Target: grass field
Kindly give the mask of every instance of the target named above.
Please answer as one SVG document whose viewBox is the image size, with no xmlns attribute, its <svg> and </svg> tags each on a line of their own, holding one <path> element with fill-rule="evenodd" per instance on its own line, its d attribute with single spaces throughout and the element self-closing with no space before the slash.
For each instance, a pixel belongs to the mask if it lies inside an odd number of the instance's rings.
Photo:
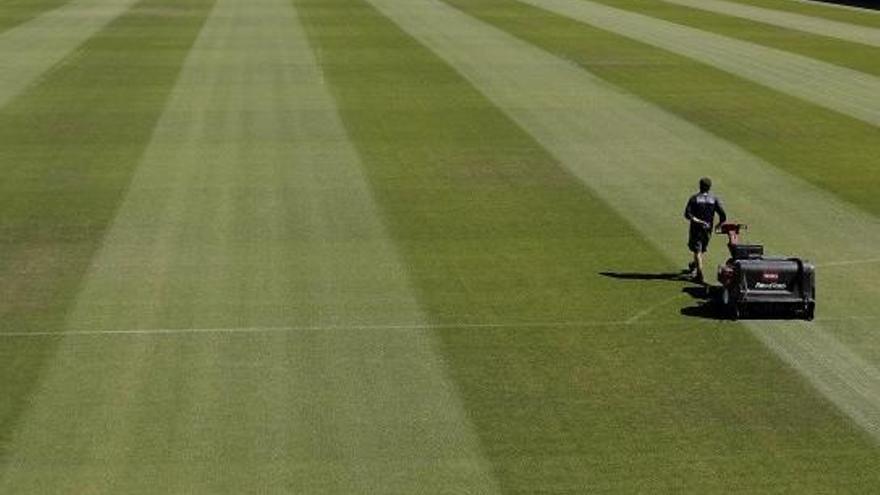
<svg viewBox="0 0 880 495">
<path fill-rule="evenodd" d="M 0 0 L 0 493 L 876 493 L 880 488 L 880 248 L 880 14 L 793 0 Z M 688 282 L 664 278 L 687 262 L 683 205 L 702 175 L 710 175 L 733 217 L 751 224 L 749 236 L 772 252 L 806 256 L 819 266 L 817 320 L 719 320 Z M 709 265 L 724 261 L 723 242 L 715 238 Z"/>
</svg>

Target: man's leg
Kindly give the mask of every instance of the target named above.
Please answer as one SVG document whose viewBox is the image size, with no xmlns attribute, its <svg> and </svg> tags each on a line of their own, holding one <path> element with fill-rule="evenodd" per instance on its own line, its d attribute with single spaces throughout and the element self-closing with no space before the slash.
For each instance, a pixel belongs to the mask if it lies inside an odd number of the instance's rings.
<svg viewBox="0 0 880 495">
<path fill-rule="evenodd" d="M 692 278 L 696 276 L 696 271 L 699 265 L 698 255 L 700 251 L 699 239 L 692 224 L 688 234 L 688 241 L 687 245 L 688 249 L 692 254 L 692 260 L 688 265 L 688 276 Z"/>
<path fill-rule="evenodd" d="M 703 261 L 702 252 L 699 250 L 694 251 L 694 263 L 696 267 L 696 273 L 693 279 L 697 282 L 703 282 Z"/>
</svg>

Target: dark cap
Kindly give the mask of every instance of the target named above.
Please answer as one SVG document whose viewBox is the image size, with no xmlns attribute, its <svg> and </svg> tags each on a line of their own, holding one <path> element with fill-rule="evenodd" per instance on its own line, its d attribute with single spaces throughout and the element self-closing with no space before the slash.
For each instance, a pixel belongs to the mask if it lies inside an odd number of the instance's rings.
<svg viewBox="0 0 880 495">
<path fill-rule="evenodd" d="M 712 183 L 711 179 L 707 177 L 702 177 L 699 181 L 699 187 L 701 192 L 707 192 L 711 189 Z"/>
</svg>

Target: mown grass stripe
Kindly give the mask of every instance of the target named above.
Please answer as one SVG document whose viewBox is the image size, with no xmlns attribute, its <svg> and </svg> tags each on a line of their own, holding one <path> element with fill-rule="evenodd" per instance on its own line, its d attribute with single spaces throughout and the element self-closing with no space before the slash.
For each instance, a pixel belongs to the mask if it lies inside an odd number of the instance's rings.
<svg viewBox="0 0 880 495">
<path fill-rule="evenodd" d="M 67 321 L 72 333 L 103 325 L 120 328 L 183 327 L 258 327 L 310 321 L 313 327 L 295 332 L 190 332 L 202 338 L 94 341 L 88 348 L 93 359 L 79 360 L 84 348 L 78 337 L 64 340 L 16 440 L 16 454 L 5 476 L 5 492 L 66 491 L 191 493 L 196 492 L 391 493 L 442 492 L 491 494 L 497 491 L 468 420 L 437 352 L 432 332 L 425 328 L 368 328 L 371 322 L 393 320 L 426 323 L 363 177 L 358 158 L 347 137 L 289 0 L 218 0 L 182 70 L 150 144 Z M 325 326 L 362 323 L 359 332 L 331 332 Z"/>
<path fill-rule="evenodd" d="M 45 13 L 27 22 L 0 34 L 0 108 L 4 107 L 14 98 L 62 62 L 91 37 L 137 2 L 134 0 L 71 0 L 63 6 Z"/>
<path fill-rule="evenodd" d="M 188 13 L 184 16 L 165 16 L 144 12 L 131 12 L 114 20 L 82 47 L 79 57 L 57 70 L 0 111 L 0 170 L 4 179 L 0 186 L 0 251 L 0 330 L 60 329 L 106 228 L 113 216 L 154 125 L 182 60 L 199 28 L 210 0 L 143 0 L 137 6 Z M 56 346 L 52 341 L 27 343 L 0 342 L 0 385 L 4 394 L 0 406 L 0 457 L 7 462 L 10 433 L 17 427 L 46 366 L 52 362 Z M 154 42 L 145 41 L 142 34 L 145 27 L 155 34 Z"/>
<path fill-rule="evenodd" d="M 20 24 L 24 23 L 46 11 L 53 9 L 70 0 L 7 0 L 0 3 L 0 33 Z"/>
<path fill-rule="evenodd" d="M 682 55 L 777 90 L 858 119 L 875 126 L 880 126 L 880 100 L 876 96 L 880 91 L 880 78 L 805 57 L 718 35 L 660 19 L 586 0 L 571 2 L 564 0 L 521 0 L 525 3 Z"/>
<path fill-rule="evenodd" d="M 528 131 L 589 187 L 643 233 L 666 257 L 673 258 L 682 250 L 679 230 L 681 199 L 668 194 L 642 194 L 646 183 L 655 191 L 671 192 L 706 173 L 723 182 L 731 212 L 743 213 L 773 235 L 772 247 L 814 259 L 865 259 L 880 240 L 880 221 L 797 179 L 782 172 L 689 123 L 619 91 L 573 65 L 480 22 L 439 1 L 426 0 L 403 7 L 394 0 L 370 0 L 392 18 L 450 62 L 496 104 Z M 771 348 L 813 382 L 844 411 L 859 410 L 853 418 L 873 436 L 880 440 L 880 384 L 876 361 L 865 360 L 859 373 L 852 372 L 853 363 L 835 357 L 846 354 L 832 349 L 823 354 L 823 344 L 843 338 L 818 324 L 783 323 L 771 326 L 748 326 L 763 339 L 767 333 L 784 332 L 811 352 L 797 352 L 794 343 L 775 339 Z M 845 299 L 858 302 L 867 309 L 880 293 L 873 281 L 880 274 L 876 268 L 857 276 L 826 275 L 823 293 L 846 292 Z M 822 302 L 826 311 L 846 312 L 850 305 L 832 295 Z M 830 384 L 858 378 L 857 388 L 842 390 Z M 876 334 L 864 334 L 864 328 L 853 328 L 859 339 L 880 342 Z M 849 238 L 852 232 L 859 232 L 867 244 L 854 246 Z M 656 212 L 676 212 L 659 219 Z"/>
<path fill-rule="evenodd" d="M 843 22 L 857 24 L 871 27 L 880 28 L 880 11 L 827 2 L 820 0 L 792 0 L 788 1 L 770 0 L 736 0 L 740 3 L 761 7 L 770 8 Z"/>
<path fill-rule="evenodd" d="M 429 50 L 438 47 L 419 36 L 419 44 L 364 2 L 354 0 L 296 0 L 350 133 L 362 155 L 375 195 L 407 260 L 422 301 L 437 325 L 463 323 L 518 323 L 629 318 L 668 299 L 683 286 L 665 280 L 625 283 L 598 272 L 671 270 L 661 251 L 652 248 L 628 224 L 588 191 L 516 125 Z M 770 479 L 778 488 L 870 486 L 879 480 L 864 476 L 875 447 L 740 326 L 676 316 L 680 324 L 622 327 L 438 329 L 448 361 L 504 490 L 513 492 L 654 491 L 719 492 L 761 490 Z M 522 51 L 500 52 L 492 39 L 454 28 L 460 23 L 421 1 L 376 2 L 385 11 L 410 12 L 448 43 L 465 43 L 464 52 L 485 53 L 480 71 L 510 73 L 528 80 L 543 112 L 565 111 L 570 93 L 584 94 L 586 88 L 576 83 L 561 91 L 552 72 L 518 64 Z M 651 315 L 669 314 L 690 298 L 684 295 Z M 582 156 L 600 158 L 605 150 L 586 147 Z M 499 88 L 521 88 L 516 79 L 505 79 Z M 530 98 L 519 98 L 516 105 L 532 107 Z M 597 115 L 593 121 L 598 128 L 608 124 Z M 629 133 L 617 136 L 618 142 L 629 143 Z M 536 88 L 549 77 L 550 87 Z M 559 98 L 546 106 L 548 94 Z M 827 451 L 844 457 L 826 458 Z"/>
<path fill-rule="evenodd" d="M 875 76 L 880 76 L 880 68 L 877 61 L 880 56 L 880 30 L 858 25 L 839 23 L 835 26 L 827 26 L 835 21 L 764 9 L 772 19 L 782 15 L 792 26 L 774 25 L 767 20 L 745 18 L 731 14 L 738 13 L 743 9 L 758 9 L 727 1 L 723 3 L 733 13 L 717 12 L 708 7 L 717 5 L 710 2 L 706 4 L 689 0 L 676 1 L 638 0 L 597 0 L 602 4 L 733 39 L 810 58 Z M 821 32 L 813 33 L 793 27 L 799 24 L 806 28 L 817 28 Z M 856 37 L 860 42 L 831 36 L 835 33 L 842 34 L 848 38 Z M 795 16 L 794 21 L 783 16 Z"/>
<path fill-rule="evenodd" d="M 880 28 L 869 28 L 848 23 L 842 23 L 805 15 L 745 5 L 734 1 L 718 0 L 663 0 L 666 2 L 759 22 L 857 43 L 880 47 Z M 704 29 L 706 24 L 701 24 Z"/>
<path fill-rule="evenodd" d="M 462 1 L 450 0 L 450 4 L 560 57 L 571 61 L 612 84 L 697 125 L 789 172 L 802 178 L 875 215 L 880 215 L 880 200 L 874 192 L 880 187 L 880 129 L 740 78 L 715 68 L 697 63 L 685 57 L 518 2 L 507 0 Z"/>
</svg>

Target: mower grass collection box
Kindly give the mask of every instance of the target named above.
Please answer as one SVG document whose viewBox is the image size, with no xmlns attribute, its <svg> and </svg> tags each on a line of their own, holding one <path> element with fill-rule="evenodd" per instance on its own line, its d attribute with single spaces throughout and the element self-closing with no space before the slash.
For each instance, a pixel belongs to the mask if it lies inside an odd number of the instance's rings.
<svg viewBox="0 0 880 495">
<path fill-rule="evenodd" d="M 763 247 L 759 245 L 739 244 L 739 232 L 747 227 L 743 224 L 725 223 L 719 227 L 720 233 L 727 234 L 729 239 L 728 246 L 731 256 L 724 265 L 720 265 L 718 271 L 718 280 L 721 285 L 719 293 L 721 306 L 730 318 L 736 319 L 746 313 L 760 313 L 772 316 L 794 315 L 809 320 L 813 319 L 815 311 L 815 267 L 807 261 L 794 257 L 771 257 L 763 255 Z"/>
</svg>

